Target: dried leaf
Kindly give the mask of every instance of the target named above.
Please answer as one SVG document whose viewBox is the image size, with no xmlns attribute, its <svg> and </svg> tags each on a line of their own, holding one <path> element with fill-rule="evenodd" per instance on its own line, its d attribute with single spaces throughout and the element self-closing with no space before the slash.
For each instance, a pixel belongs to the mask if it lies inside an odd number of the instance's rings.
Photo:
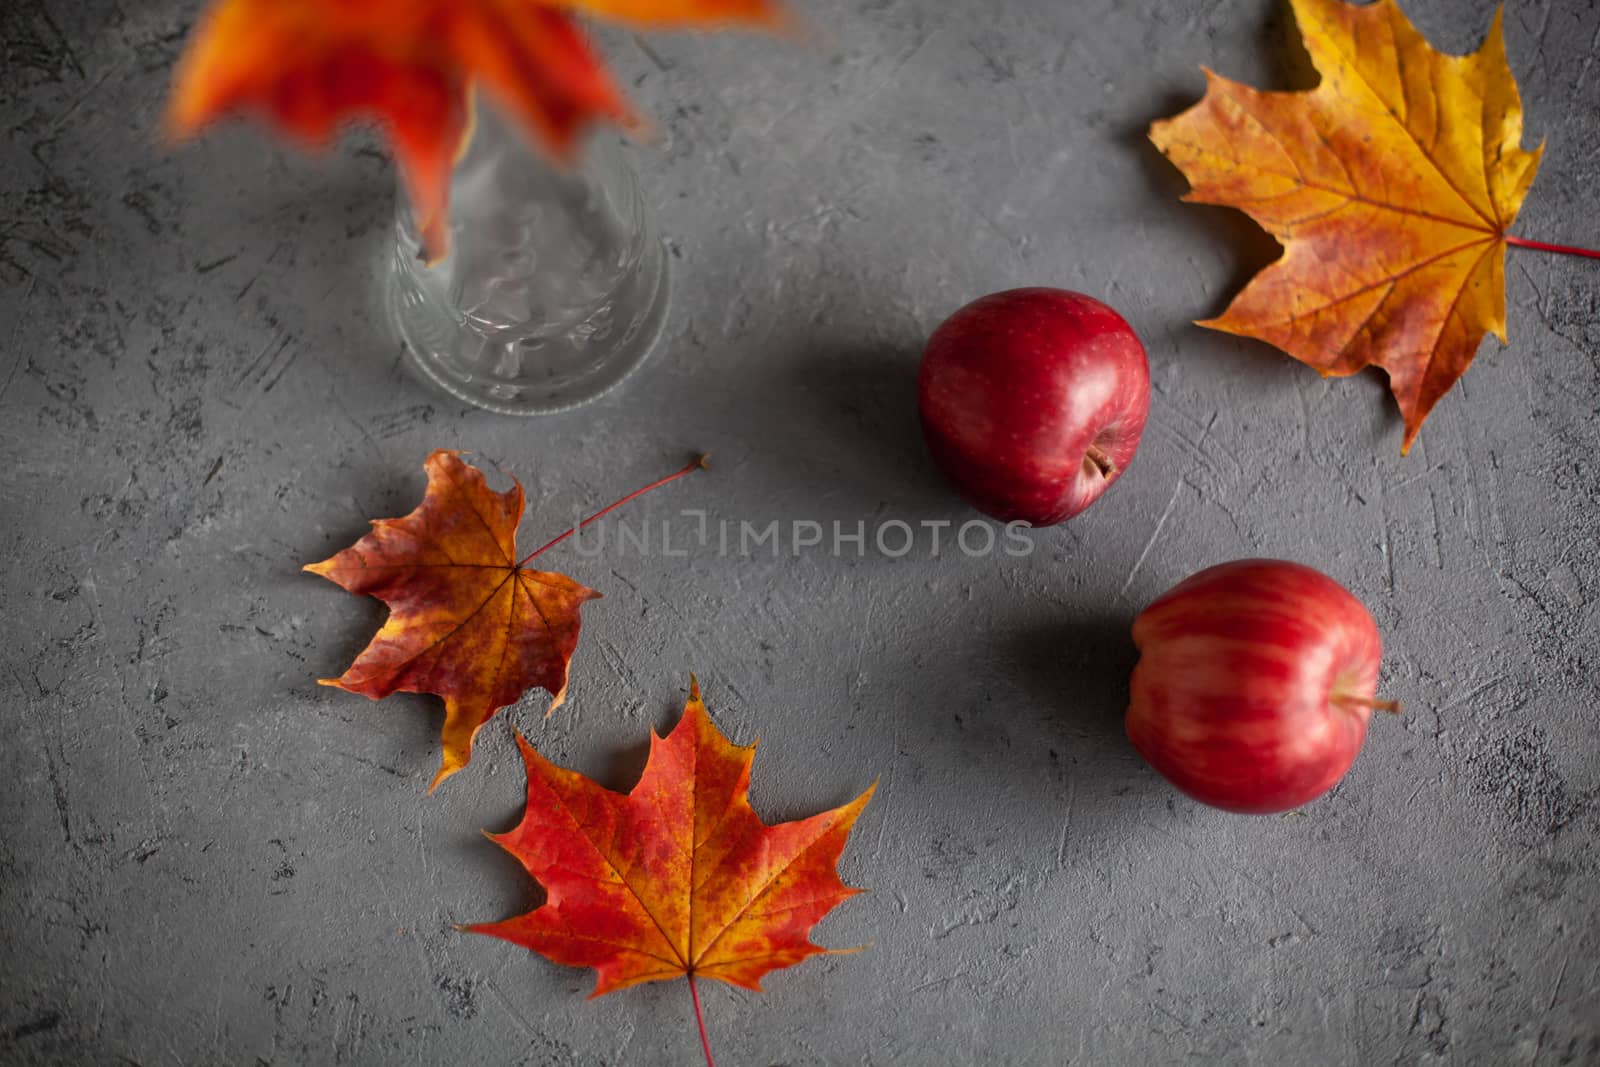
<svg viewBox="0 0 1600 1067">
<path fill-rule="evenodd" d="M 1425 417 L 1465 370 L 1488 330 L 1505 342 L 1504 255 L 1506 236 L 1535 174 L 1541 150 L 1521 150 L 1522 114 L 1518 90 L 1507 63 L 1499 15 L 1480 51 L 1456 58 L 1435 51 L 1390 0 L 1359 7 L 1337 0 L 1293 0 L 1293 9 L 1322 83 L 1310 92 L 1261 92 L 1209 72 L 1206 97 L 1188 112 L 1152 125 L 1151 139 L 1190 179 L 1192 200 L 1240 208 L 1281 241 L 1285 254 L 1251 281 L 1222 316 L 1201 325 L 1267 341 L 1328 376 L 1348 376 L 1371 364 L 1385 369 L 1405 422 L 1404 447 L 1409 450 Z"/>
<path fill-rule="evenodd" d="M 168 127 L 181 138 L 228 113 L 256 109 L 289 136 L 313 147 L 327 142 L 340 122 L 354 116 L 376 120 L 390 140 L 410 196 L 427 257 L 437 259 L 447 251 L 446 211 L 450 173 L 468 129 L 468 89 L 480 86 L 558 158 L 570 157 L 581 131 L 595 120 L 635 125 L 629 106 L 569 13 L 586 12 L 644 26 L 778 22 L 773 0 L 218 0 L 205 12 L 179 65 L 168 114 Z"/>
<path fill-rule="evenodd" d="M 580 605 L 601 595 L 560 574 L 523 568 L 518 563 L 515 534 L 525 506 L 520 482 L 502 494 L 490 491 L 481 472 L 462 461 L 456 452 L 438 449 L 427 458 L 428 487 L 421 505 L 404 518 L 373 520 L 371 532 L 330 559 L 304 567 L 354 593 L 372 595 L 388 604 L 391 615 L 344 675 L 321 682 L 378 699 L 398 691 L 436 694 L 446 700 L 442 765 L 429 789 L 469 763 L 475 733 L 500 709 L 517 701 L 529 688 L 541 687 L 554 696 L 551 712 L 564 700 L 570 659 L 578 642 Z"/>
<path fill-rule="evenodd" d="M 747 802 L 753 747 L 734 747 L 711 722 L 694 682 L 682 719 L 665 739 L 652 735 L 648 762 L 638 783 L 626 796 L 606 790 L 584 776 L 553 765 L 519 737 L 528 775 L 526 812 L 517 828 L 490 838 L 510 852 L 545 889 L 548 900 L 533 912 L 505 921 L 464 928 L 517 943 L 557 963 L 597 970 L 594 997 L 643 982 L 700 976 L 759 991 L 761 976 L 826 951 L 810 941 L 810 929 L 833 908 L 859 891 L 841 883 L 835 868 L 850 831 L 874 788 L 840 808 L 794 822 L 767 827 Z"/>
</svg>

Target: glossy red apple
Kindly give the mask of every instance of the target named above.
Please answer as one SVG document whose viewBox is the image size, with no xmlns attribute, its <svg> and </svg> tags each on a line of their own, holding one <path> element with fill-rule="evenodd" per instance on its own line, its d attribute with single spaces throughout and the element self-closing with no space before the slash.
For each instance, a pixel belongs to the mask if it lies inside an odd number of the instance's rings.
<svg viewBox="0 0 1600 1067">
<path fill-rule="evenodd" d="M 1149 369 L 1144 348 L 1126 321 L 1107 305 L 1081 294 L 1050 288 L 1024 288 L 988 295 L 960 309 L 936 330 L 925 349 L 919 377 L 919 405 L 924 433 L 934 458 L 962 495 L 978 509 L 1002 521 L 1023 520 L 1037 526 L 1056 524 L 1086 509 L 1119 478 L 1135 454 L 1149 411 Z"/>
<path fill-rule="evenodd" d="M 1360 601 L 1335 581 L 1308 567 L 1283 561 L 1244 560 L 1213 567 L 1189 577 L 1148 607 L 1134 622 L 1133 640 L 1142 655 L 1132 675 L 1126 730 L 1135 748 L 1160 773 L 1193 799 L 1228 811 L 1263 814 L 1293 809 L 1325 793 L 1345 774 L 1361 748 L 1373 710 L 1398 711 L 1398 705 L 1374 699 L 1381 658 L 1381 640 L 1372 617 Z"/>
</svg>

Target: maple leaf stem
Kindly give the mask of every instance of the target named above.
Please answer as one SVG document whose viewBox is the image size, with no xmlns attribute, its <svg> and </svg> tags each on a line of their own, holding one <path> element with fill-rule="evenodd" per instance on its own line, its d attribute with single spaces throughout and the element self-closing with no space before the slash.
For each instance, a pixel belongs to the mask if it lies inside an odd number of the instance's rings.
<svg viewBox="0 0 1600 1067">
<path fill-rule="evenodd" d="M 1363 707 L 1371 710 L 1380 711 L 1392 714 L 1401 714 L 1402 706 L 1398 701 L 1384 700 L 1343 694 L 1334 696 L 1333 703 L 1342 705 Z"/>
<path fill-rule="evenodd" d="M 1520 238 L 1513 235 L 1506 235 L 1504 239 L 1508 245 L 1542 251 L 1589 258 L 1600 259 L 1600 250 L 1596 250 L 1550 243 Z"/>
<path fill-rule="evenodd" d="M 707 466 L 708 455 L 701 454 L 681 469 L 633 492 L 586 518 L 574 526 L 532 552 L 517 563 L 517 568 L 521 568 L 530 561 L 578 532 L 617 508 L 651 491 Z"/>
<path fill-rule="evenodd" d="M 707 1067 L 715 1067 L 703 1016 L 700 1000 L 694 974 L 689 972 L 687 977 L 700 1038 L 706 1061 Z"/>
</svg>

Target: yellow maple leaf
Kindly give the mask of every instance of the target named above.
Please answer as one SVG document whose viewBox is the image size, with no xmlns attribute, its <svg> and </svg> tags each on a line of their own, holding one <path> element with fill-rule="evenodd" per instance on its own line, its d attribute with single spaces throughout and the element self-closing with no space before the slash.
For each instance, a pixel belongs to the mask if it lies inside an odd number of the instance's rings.
<svg viewBox="0 0 1600 1067">
<path fill-rule="evenodd" d="M 1193 109 L 1152 125 L 1150 138 L 1191 182 L 1190 200 L 1241 208 L 1284 245 L 1283 256 L 1255 277 L 1220 317 L 1199 324 L 1267 341 L 1327 376 L 1347 376 L 1373 364 L 1384 369 L 1405 422 L 1404 450 L 1409 450 L 1425 417 L 1467 368 L 1486 331 L 1505 341 L 1504 253 L 1508 231 L 1533 180 L 1542 149 L 1523 151 L 1521 100 L 1506 57 L 1499 14 L 1480 50 L 1467 56 L 1447 56 L 1433 49 L 1391 0 L 1358 7 L 1339 0 L 1291 0 L 1307 49 L 1322 82 L 1307 92 L 1262 92 L 1207 71 L 1208 92 Z"/>
</svg>

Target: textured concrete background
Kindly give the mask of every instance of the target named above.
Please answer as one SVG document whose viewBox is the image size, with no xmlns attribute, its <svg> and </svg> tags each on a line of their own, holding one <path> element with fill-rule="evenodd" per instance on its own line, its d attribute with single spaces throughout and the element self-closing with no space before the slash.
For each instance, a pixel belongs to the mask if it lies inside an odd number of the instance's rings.
<svg viewBox="0 0 1600 1067">
<path fill-rule="evenodd" d="M 1292 29 L 1278 0 L 805 0 L 821 42 L 607 34 L 606 46 L 660 135 L 635 155 L 676 256 L 676 301 L 659 354 L 617 394 L 572 415 L 522 422 L 461 409 L 410 380 L 374 317 L 371 280 L 390 235 L 392 168 L 361 141 L 312 163 L 237 128 L 174 155 L 153 144 L 163 89 L 195 5 L 174 0 L 5 1 L 0 243 L 0 723 L 9 770 L 0 780 L 0 1061 L 71 1064 L 695 1063 L 698 1054 L 684 984 L 658 984 L 587 1003 L 592 976 L 448 927 L 525 910 L 536 890 L 478 831 L 510 825 L 521 795 L 513 725 L 560 762 L 625 787 L 641 765 L 646 729 L 672 723 L 691 669 L 735 739 L 762 738 L 753 799 L 768 818 L 803 816 L 882 780 L 843 863 L 847 879 L 872 888 L 823 923 L 824 943 L 873 947 L 773 975 L 764 996 L 708 987 L 708 1025 L 724 1064 L 1600 1063 L 1600 551 L 1600 267 L 1576 260 L 1512 252 L 1508 349 L 1492 342 L 1402 460 L 1399 424 L 1378 377 L 1330 383 L 1269 349 L 1186 325 L 1215 310 L 1274 247 L 1235 213 L 1179 204 L 1183 181 L 1142 142 L 1146 123 L 1198 98 L 1201 64 L 1270 88 L 1306 84 Z M 347 665 L 382 611 L 296 569 L 416 502 L 430 448 L 468 448 L 527 482 L 530 541 L 707 448 L 717 467 L 637 505 L 635 521 L 700 506 L 729 521 L 969 518 L 923 457 L 912 382 L 920 339 L 966 299 L 1018 283 L 1077 287 L 1119 306 L 1148 341 L 1155 387 L 1151 426 L 1130 475 L 1082 519 L 1041 536 L 1033 558 L 670 559 L 547 557 L 607 597 L 588 608 L 568 705 L 546 723 L 533 697 L 483 731 L 477 762 L 430 799 L 423 790 L 438 761 L 436 701 L 402 696 L 377 704 L 313 684 Z M 1324 568 L 1369 603 L 1387 639 L 1384 689 L 1409 711 L 1378 723 L 1347 781 L 1301 813 L 1255 820 L 1197 808 L 1148 771 L 1119 735 L 1134 612 L 1193 569 L 1252 553 L 1288 556 Z M 1529 237 L 1600 244 L 1600 8 L 1588 0 L 1510 0 L 1506 35 L 1545 162 L 1518 230 Z M 1490 22 L 1492 0 L 1410 0 L 1405 6 L 1441 47 L 1473 48 Z"/>
</svg>

